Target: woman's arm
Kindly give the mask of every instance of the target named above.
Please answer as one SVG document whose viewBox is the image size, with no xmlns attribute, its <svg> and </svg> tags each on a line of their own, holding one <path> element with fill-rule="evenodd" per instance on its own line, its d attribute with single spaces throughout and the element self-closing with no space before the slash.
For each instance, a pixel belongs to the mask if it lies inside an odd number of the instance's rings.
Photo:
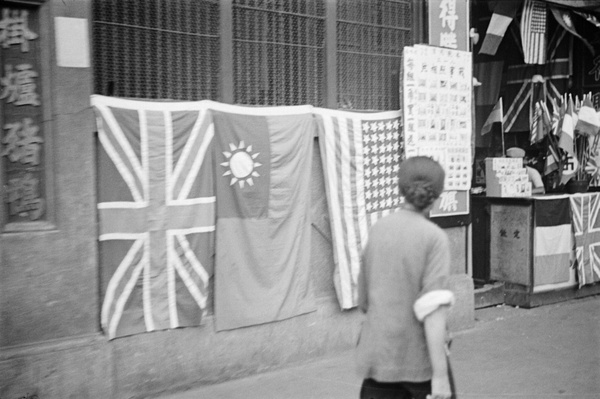
<svg viewBox="0 0 600 399">
<path fill-rule="evenodd" d="M 446 354 L 446 327 L 449 305 L 443 305 L 427 315 L 424 320 L 424 326 L 429 356 L 433 371 L 432 382 L 432 390 L 431 399 L 448 399 L 452 396 L 448 374 L 448 368 Z"/>
</svg>

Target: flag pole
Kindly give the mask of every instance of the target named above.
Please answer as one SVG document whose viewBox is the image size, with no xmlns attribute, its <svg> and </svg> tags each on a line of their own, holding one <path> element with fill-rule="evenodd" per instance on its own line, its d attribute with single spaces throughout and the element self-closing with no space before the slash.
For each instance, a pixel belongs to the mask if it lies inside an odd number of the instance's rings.
<svg viewBox="0 0 600 399">
<path fill-rule="evenodd" d="M 503 121 L 503 105 L 502 98 L 501 96 L 499 100 L 500 102 L 500 119 L 501 131 L 501 135 L 502 151 L 503 157 L 506 157 L 505 144 L 504 132 Z"/>
</svg>

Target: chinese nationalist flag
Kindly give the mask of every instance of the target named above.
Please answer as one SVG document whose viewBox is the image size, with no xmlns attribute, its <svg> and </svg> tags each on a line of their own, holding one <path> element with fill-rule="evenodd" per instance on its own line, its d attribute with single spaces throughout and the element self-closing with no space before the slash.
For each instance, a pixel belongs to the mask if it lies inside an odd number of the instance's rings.
<svg viewBox="0 0 600 399">
<path fill-rule="evenodd" d="M 199 325 L 207 306 L 209 279 L 211 275 L 215 224 L 215 203 L 211 146 L 213 134 L 205 102 L 160 102 L 136 101 L 92 95 L 91 102 L 97 116 L 99 145 L 97 159 L 98 199 L 99 257 L 102 305 L 101 314 L 101 326 L 110 339 L 122 336 L 163 329 Z"/>
<path fill-rule="evenodd" d="M 215 275 L 215 313 L 217 330 L 226 330 L 285 319 L 315 310 L 313 297 L 309 282 L 310 266 L 310 178 L 314 124 L 311 106 L 259 108 L 249 108 L 215 103 L 212 113 L 215 131 L 215 168 L 217 207 Z"/>
</svg>

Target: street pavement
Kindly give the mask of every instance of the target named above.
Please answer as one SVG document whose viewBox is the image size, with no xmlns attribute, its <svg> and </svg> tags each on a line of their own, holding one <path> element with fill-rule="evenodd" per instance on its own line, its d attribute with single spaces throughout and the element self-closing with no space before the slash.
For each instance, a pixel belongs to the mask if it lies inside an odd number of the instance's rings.
<svg viewBox="0 0 600 399">
<path fill-rule="evenodd" d="M 459 399 L 482 399 L 561 398 L 600 399 L 600 295 L 529 309 L 516 308 L 505 305 L 475 310 L 475 327 L 454 334 L 451 358 Z M 187 391 L 160 396 L 161 399 L 338 399 L 358 398 L 361 380 L 355 371 L 353 351 L 347 351 L 311 361 L 258 375 L 208 386 L 195 387 Z"/>
</svg>

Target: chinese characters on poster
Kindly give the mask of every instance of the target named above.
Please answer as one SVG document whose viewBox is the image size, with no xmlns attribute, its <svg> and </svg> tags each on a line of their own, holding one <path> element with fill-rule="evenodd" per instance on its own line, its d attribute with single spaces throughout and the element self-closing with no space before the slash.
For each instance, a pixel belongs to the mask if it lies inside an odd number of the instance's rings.
<svg viewBox="0 0 600 399">
<path fill-rule="evenodd" d="M 430 156 L 442 164 L 446 172 L 446 191 L 469 190 L 471 182 L 471 92 L 472 85 L 471 54 L 466 52 L 422 45 L 404 48 L 403 67 L 403 106 L 405 125 L 405 145 L 407 157 L 419 155 Z"/>
</svg>

